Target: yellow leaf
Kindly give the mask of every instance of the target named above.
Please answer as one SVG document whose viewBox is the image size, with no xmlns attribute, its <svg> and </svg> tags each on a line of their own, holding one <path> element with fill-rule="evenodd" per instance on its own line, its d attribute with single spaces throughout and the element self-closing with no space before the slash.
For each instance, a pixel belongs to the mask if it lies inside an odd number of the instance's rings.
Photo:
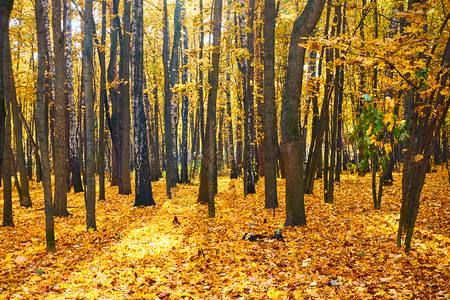
<svg viewBox="0 0 450 300">
<path fill-rule="evenodd" d="M 287 292 L 283 291 L 278 291 L 272 288 L 270 288 L 267 293 L 267 295 L 269 298 L 270 299 L 282 299 L 287 297 Z"/>
</svg>

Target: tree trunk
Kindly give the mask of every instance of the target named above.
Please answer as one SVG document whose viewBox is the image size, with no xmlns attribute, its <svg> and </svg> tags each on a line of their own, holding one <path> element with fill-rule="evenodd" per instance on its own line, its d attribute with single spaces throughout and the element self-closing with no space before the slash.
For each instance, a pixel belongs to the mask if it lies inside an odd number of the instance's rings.
<svg viewBox="0 0 450 300">
<path fill-rule="evenodd" d="M 14 226 L 13 220 L 12 197 L 12 185 L 11 176 L 13 171 L 12 167 L 11 136 L 11 116 L 12 116 L 10 100 L 8 96 L 5 92 L 5 88 L 10 84 L 11 77 L 8 78 L 4 67 L 7 62 L 7 46 L 9 43 L 9 20 L 12 8 L 13 8 L 13 1 L 3 1 L 0 5 L 0 105 L 1 109 L 0 114 L 1 128 L 0 136 L 2 143 L 2 157 L 1 166 L 3 181 L 3 226 Z"/>
<path fill-rule="evenodd" d="M 204 144 L 201 168 L 199 194 L 198 202 L 203 203 L 208 203 L 208 214 L 210 218 L 215 217 L 215 205 L 214 198 L 216 190 L 214 182 L 216 157 L 216 151 L 215 147 L 216 143 L 215 127 L 216 123 L 216 105 L 218 89 L 219 70 L 221 37 L 222 9 L 222 0 L 214 0 L 213 18 L 212 22 L 213 30 L 213 50 L 211 56 L 211 61 L 212 69 L 210 73 L 209 80 L 210 89 L 208 95 L 207 118 L 206 123 L 205 144 Z"/>
<path fill-rule="evenodd" d="M 118 77 L 117 70 L 117 50 L 121 29 L 119 13 L 119 0 L 113 0 L 112 11 L 114 17 L 111 21 L 110 46 L 110 58 L 107 70 L 107 79 L 109 87 L 109 97 L 112 108 L 112 112 L 109 126 L 112 143 L 112 180 L 111 184 L 114 186 L 120 185 L 120 171 L 119 173 L 121 156 L 120 121 L 120 113 L 121 107 L 120 107 L 118 83 L 116 78 Z M 105 106 L 106 117 L 108 118 L 109 113 Z"/>
<path fill-rule="evenodd" d="M 65 35 L 61 25 L 62 11 L 62 0 L 52 0 L 52 26 L 55 69 L 54 78 L 55 76 L 55 114 L 54 118 L 55 134 L 55 152 L 53 153 L 54 163 L 55 184 L 54 199 L 55 215 L 64 217 L 70 215 L 67 209 L 67 199 L 68 157 L 67 148 L 68 142 L 66 134 L 67 132 L 66 126 L 67 110 L 65 92 L 65 78 L 66 70 L 64 48 L 65 50 Z"/>
<path fill-rule="evenodd" d="M 205 140 L 204 115 L 204 86 L 203 88 L 204 83 L 203 67 L 203 61 L 202 63 L 203 58 L 204 38 L 203 12 L 203 0 L 199 0 L 200 22 L 199 35 L 199 55 L 198 60 L 199 58 L 198 75 L 199 87 L 198 91 L 199 103 L 198 101 L 199 109 L 199 113 L 198 117 L 199 121 L 199 128 L 202 151 L 204 146 Z"/>
<path fill-rule="evenodd" d="M 301 142 L 299 118 L 300 114 L 299 99 L 301 99 L 301 91 L 303 76 L 303 70 L 305 54 L 306 49 L 302 45 L 312 32 L 319 20 L 324 7 L 325 0 L 308 0 L 303 12 L 295 21 L 291 35 L 291 39 L 289 47 L 288 63 L 282 100 L 282 126 L 283 154 L 285 159 L 286 185 L 286 226 L 306 225 L 306 219 L 304 201 L 303 156 Z"/>
<path fill-rule="evenodd" d="M 72 56 L 72 42 L 71 7 L 70 9 L 71 2 L 68 0 L 64 0 L 65 42 L 65 48 L 66 80 L 65 84 L 66 90 L 66 99 L 68 112 L 69 146 L 69 166 L 72 177 L 71 182 L 74 188 L 74 193 L 83 192 L 83 185 L 81 177 L 80 155 L 78 146 L 79 138 L 77 128 L 77 121 L 76 108 L 74 96 L 74 82 Z"/>
<path fill-rule="evenodd" d="M 264 165 L 265 187 L 265 208 L 274 208 L 278 207 L 277 190 L 276 182 L 277 178 L 276 170 L 277 166 L 277 156 L 278 140 L 276 124 L 276 119 L 277 111 L 275 99 L 275 84 L 274 80 L 275 74 L 275 35 L 276 13 L 276 6 L 274 0 L 265 0 L 264 13 L 264 98 L 264 116 L 263 120 L 264 142 Z"/>
<path fill-rule="evenodd" d="M 189 183 L 188 164 L 188 123 L 189 103 L 189 99 L 186 91 L 182 96 L 182 125 L 181 158 L 181 174 L 180 179 L 181 183 Z M 188 47 L 188 33 L 187 28 L 183 25 L 183 36 L 182 59 L 182 84 L 186 84 L 188 81 L 188 53 L 187 55 Z"/>
<path fill-rule="evenodd" d="M 332 49 L 323 49 L 320 56 L 318 71 L 318 76 L 320 79 L 322 72 L 324 55 L 327 63 L 325 64 L 326 72 L 325 80 L 324 97 L 322 105 L 322 109 L 319 118 L 318 113 L 317 100 L 319 87 L 315 85 L 314 89 L 317 94 L 312 98 L 314 118 L 313 116 L 313 137 L 311 143 L 306 167 L 305 182 L 305 193 L 309 194 L 313 192 L 316 170 L 321 171 L 321 166 L 323 143 L 328 144 L 329 140 L 328 136 L 329 112 L 329 107 L 331 96 L 331 88 L 332 76 L 329 64 L 332 60 Z M 328 0 L 327 3 L 325 29 L 324 27 L 324 35 L 327 39 L 329 34 L 331 8 L 331 0 Z M 325 162 L 328 164 L 328 148 L 326 148 L 323 155 L 326 156 Z M 328 185 L 328 179 L 325 175 L 324 180 L 324 184 Z M 324 185 L 324 189 L 326 193 L 326 188 Z M 326 168 L 326 172 L 328 172 L 328 168 Z"/>
<path fill-rule="evenodd" d="M 19 172 L 20 179 L 21 195 L 19 198 L 21 206 L 27 207 L 31 207 L 32 205 L 29 192 L 29 185 L 25 160 L 25 155 L 23 147 L 23 139 L 22 126 L 19 114 L 20 113 L 16 95 L 16 89 L 12 67 L 11 53 L 10 49 L 9 32 L 5 31 L 5 38 L 3 44 L 3 61 L 4 59 L 3 68 L 4 91 L 7 100 L 6 101 L 10 106 L 8 109 L 10 113 L 10 118 L 12 117 L 14 128 L 15 143 L 17 163 L 17 168 Z"/>
<path fill-rule="evenodd" d="M 164 16 L 163 39 L 163 53 L 162 53 L 164 69 L 164 117 L 166 156 L 166 192 L 169 199 L 171 199 L 171 188 L 176 186 L 178 173 L 175 152 L 176 154 L 174 135 L 174 114 L 176 114 L 176 103 L 173 99 L 173 95 L 171 89 L 178 81 L 178 70 L 179 66 L 178 51 L 180 40 L 181 25 L 180 20 L 181 0 L 176 0 L 176 5 L 174 19 L 174 36 L 172 50 L 172 55 L 169 61 L 170 48 L 169 43 L 167 3 L 167 0 L 164 0 L 163 5 Z"/>
<path fill-rule="evenodd" d="M 99 51 L 100 73 L 100 82 L 99 125 L 99 136 L 98 161 L 99 187 L 99 200 L 105 200 L 105 127 L 105 105 L 107 102 L 106 71 L 105 51 L 106 39 L 106 0 L 102 0 L 102 18 L 101 35 L 100 46 L 103 51 Z"/>
<path fill-rule="evenodd" d="M 420 196 L 423 186 L 428 165 L 433 132 L 438 131 L 445 119 L 450 105 L 450 98 L 441 93 L 442 89 L 449 85 L 450 51 L 450 39 L 448 37 L 441 64 L 441 71 L 438 75 L 440 86 L 430 95 L 428 99 L 422 99 L 418 96 L 414 101 L 413 114 L 410 120 L 410 137 L 404 159 L 402 185 L 402 201 L 397 239 L 397 245 L 401 246 L 404 232 L 406 232 L 404 243 L 406 252 L 410 252 L 412 239 L 416 218 L 417 220 Z M 424 113 L 419 114 L 419 110 Z M 416 91 L 412 90 L 415 95 Z"/>
<path fill-rule="evenodd" d="M 49 129 L 48 122 L 48 107 L 53 104 L 53 84 L 46 74 L 51 74 L 51 62 L 49 53 L 50 49 L 50 39 L 48 13 L 49 13 L 48 4 L 48 0 L 36 0 L 35 12 L 38 46 L 38 73 L 37 82 L 36 105 L 36 125 L 38 133 L 40 156 L 41 156 L 42 178 L 44 193 L 44 198 L 46 237 L 46 250 L 52 252 L 56 251 L 54 228 L 54 213 L 52 197 L 52 189 L 50 169 L 48 134 Z"/>
<path fill-rule="evenodd" d="M 162 176 L 160 161 L 160 155 L 159 132 L 159 115 L 158 92 L 158 88 L 155 81 L 155 85 L 153 89 L 154 106 L 153 113 L 154 125 L 153 136 L 151 137 L 153 140 L 154 153 L 153 151 L 152 155 L 154 158 L 154 162 L 152 165 L 152 171 L 154 175 L 154 177 L 153 175 L 154 180 L 160 179 Z"/>
<path fill-rule="evenodd" d="M 120 84 L 119 88 L 120 92 L 119 96 L 120 108 L 120 130 L 121 148 L 119 170 L 120 174 L 119 193 L 125 195 L 131 194 L 130 160 L 130 134 L 131 130 L 130 109 L 130 49 L 131 27 L 131 1 L 124 1 L 123 20 L 123 33 L 120 42 L 120 59 L 119 72 Z"/>
<path fill-rule="evenodd" d="M 86 190 L 85 194 L 86 214 L 86 226 L 87 230 L 96 230 L 95 201 L 96 203 L 95 190 L 95 115 L 94 108 L 93 63 L 93 37 L 94 21 L 92 13 L 93 9 L 93 5 L 92 0 L 85 0 L 84 28 L 85 28 L 83 55 L 83 81 L 86 111 L 86 135 L 85 172 Z"/>
<path fill-rule="evenodd" d="M 143 19 L 143 0 L 137 0 L 133 2 L 133 50 L 132 54 L 133 72 L 133 111 L 134 133 L 134 146 L 135 168 L 135 206 L 148 206 L 155 205 L 152 194 L 148 147 L 147 138 L 147 122 L 144 107 L 143 93 L 144 83 L 144 62 L 143 33 L 144 28 Z"/>
</svg>

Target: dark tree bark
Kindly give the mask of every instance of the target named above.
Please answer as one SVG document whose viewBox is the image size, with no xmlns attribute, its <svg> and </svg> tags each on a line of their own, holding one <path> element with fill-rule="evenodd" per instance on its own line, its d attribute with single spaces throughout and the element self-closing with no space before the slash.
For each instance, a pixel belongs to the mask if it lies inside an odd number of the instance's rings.
<svg viewBox="0 0 450 300">
<path fill-rule="evenodd" d="M 143 100 L 146 124 L 146 136 L 148 152 L 149 159 L 150 173 L 150 180 L 153 181 L 160 179 L 159 173 L 160 175 L 159 164 L 158 166 L 159 160 L 155 155 L 156 151 L 154 141 L 155 143 L 154 130 L 154 122 L 152 122 L 153 117 L 152 116 L 152 107 L 150 103 L 150 97 L 148 92 L 147 83 L 147 79 L 144 73 L 143 82 Z M 157 88 L 156 91 L 157 94 Z"/>
<path fill-rule="evenodd" d="M 0 112 L 1 130 L 0 134 L 2 151 L 1 171 L 3 179 L 3 226 L 14 226 L 13 220 L 12 197 L 12 186 L 11 177 L 13 170 L 12 162 L 11 139 L 11 106 L 9 97 L 5 93 L 5 86 L 10 84 L 11 77 L 7 78 L 4 73 L 6 68 L 4 67 L 7 62 L 6 58 L 8 50 L 6 46 L 9 44 L 9 20 L 13 5 L 14 2 L 11 0 L 0 2 Z"/>
<path fill-rule="evenodd" d="M 334 94 L 333 111 L 331 117 L 331 135 L 330 140 L 331 144 L 330 151 L 330 163 L 328 169 L 328 184 L 326 196 L 326 203 L 333 203 L 336 167 L 338 156 L 338 142 L 339 136 L 338 132 L 339 128 L 339 109 L 341 105 L 343 93 L 342 89 L 343 79 L 343 65 L 339 65 L 335 67 L 334 86 L 333 88 Z M 342 20 L 342 9 L 340 4 L 335 6 L 335 17 L 334 15 L 332 34 L 334 36 L 339 36 L 341 32 Z M 334 54 L 336 59 L 338 59 L 340 55 L 340 51 L 335 48 Z"/>
<path fill-rule="evenodd" d="M 404 233 L 407 232 L 404 239 L 405 251 L 409 252 L 411 248 L 411 244 L 415 223 L 418 213 L 420 196 L 423 186 L 429 162 L 433 132 L 439 130 L 446 117 L 450 104 L 450 97 L 442 95 L 441 90 L 449 85 L 450 51 L 450 39 L 448 37 L 441 64 L 441 70 L 438 75 L 438 78 L 440 86 L 426 99 L 422 99 L 412 87 L 413 91 L 416 98 L 414 102 L 413 113 L 410 123 L 410 136 L 407 149 L 404 157 L 402 187 L 402 201 L 397 239 L 397 245 L 401 246 Z M 419 114 L 418 111 L 424 112 Z"/>
<path fill-rule="evenodd" d="M 283 155 L 285 159 L 286 185 L 286 226 L 306 225 L 306 219 L 304 203 L 303 156 L 301 142 L 299 118 L 300 114 L 299 101 L 301 98 L 301 89 L 303 77 L 303 68 L 306 49 L 301 45 L 305 40 L 311 34 L 319 20 L 324 7 L 325 0 L 308 0 L 305 8 L 301 15 L 296 19 L 291 35 L 289 50 L 287 70 L 283 92 L 282 123 L 282 139 Z"/>
<path fill-rule="evenodd" d="M 156 180 L 160 179 L 162 176 L 160 161 L 160 153 L 159 132 L 160 128 L 159 121 L 159 113 L 158 92 L 158 88 L 155 80 L 155 85 L 153 89 L 154 107 L 153 112 L 154 126 L 151 138 L 153 139 L 153 150 L 152 154 L 153 160 L 152 166 L 153 179 Z"/>
<path fill-rule="evenodd" d="M 278 140 L 276 124 L 276 117 L 277 111 L 275 99 L 275 35 L 276 13 L 276 6 L 274 0 L 265 0 L 264 13 L 264 117 L 263 121 L 264 141 L 264 165 L 265 187 L 265 208 L 278 208 L 277 189 L 276 181 L 277 177 L 276 171 L 277 165 L 277 156 Z"/>
<path fill-rule="evenodd" d="M 71 184 L 73 185 L 75 194 L 83 191 L 83 185 L 81 177 L 80 155 L 78 145 L 78 139 L 76 107 L 74 96 L 74 81 L 72 57 L 72 42 L 71 7 L 70 9 L 71 2 L 68 0 L 64 0 L 64 11 L 65 45 L 65 56 L 66 74 L 65 72 L 66 79 L 65 86 L 68 115 L 68 124 L 69 161 L 69 167 L 71 174 Z"/>
<path fill-rule="evenodd" d="M 254 33 L 253 29 L 254 21 L 255 0 L 250 0 L 247 10 L 247 25 L 244 21 L 244 16 L 239 16 L 240 40 L 241 47 L 247 48 L 249 57 L 238 60 L 238 65 L 242 78 L 244 114 L 244 128 L 243 171 L 244 195 L 251 194 L 256 192 L 255 185 L 256 181 L 255 156 L 255 125 L 253 84 L 254 78 L 254 68 L 253 64 L 254 60 Z M 246 34 L 246 28 L 248 28 L 248 32 Z"/>
<path fill-rule="evenodd" d="M 226 108 L 227 127 L 228 143 L 228 147 L 227 151 L 230 168 L 230 179 L 234 179 L 238 178 L 238 172 L 236 163 L 234 150 L 234 146 L 233 127 L 231 107 L 231 101 L 230 88 L 227 88 L 226 93 L 226 97 L 227 101 Z M 228 72 L 226 75 L 227 87 L 230 87 L 230 75 Z"/>
<path fill-rule="evenodd" d="M 147 138 L 147 122 L 144 107 L 143 93 L 144 85 L 144 70 L 143 57 L 144 53 L 143 42 L 143 33 L 144 29 L 143 18 L 143 0 L 137 0 L 133 2 L 133 49 L 132 53 L 133 73 L 133 95 L 132 93 L 133 103 L 134 141 L 135 173 L 135 206 L 148 206 L 155 205 L 152 194 L 149 158 Z"/>
<path fill-rule="evenodd" d="M 219 119 L 217 128 L 217 172 L 219 172 L 223 170 L 224 166 L 224 139 L 223 135 L 224 119 L 224 108 L 220 106 L 219 113 Z"/>
<path fill-rule="evenodd" d="M 202 60 L 203 60 L 204 36 L 203 13 L 203 0 L 199 0 L 200 21 L 199 36 L 199 57 L 198 76 L 199 86 L 198 91 L 199 103 L 198 101 L 199 109 L 198 116 L 199 122 L 199 126 L 201 145 L 202 149 L 203 149 L 205 141 L 204 115 L 204 93 L 203 64 Z M 200 146 L 197 150 L 200 151 Z"/>
<path fill-rule="evenodd" d="M 178 81 L 178 76 L 179 62 L 178 53 L 180 41 L 181 27 L 180 17 L 181 9 L 181 0 L 177 0 L 174 17 L 174 35 L 172 49 L 172 54 L 170 60 L 169 59 L 170 50 L 169 47 L 168 19 L 167 8 L 167 0 L 164 0 L 163 5 L 164 22 L 163 33 L 163 53 L 162 53 L 164 69 L 164 117 L 166 156 L 166 192 L 169 199 L 171 199 L 171 188 L 176 186 L 178 174 L 177 166 L 175 142 L 174 129 L 174 117 L 176 114 L 176 103 L 173 99 L 173 95 L 171 89 Z"/>
<path fill-rule="evenodd" d="M 181 174 L 180 179 L 181 183 L 189 183 L 188 164 L 188 123 L 189 103 L 189 99 L 187 94 L 182 94 L 182 125 L 181 158 Z M 188 33 L 187 28 L 183 25 L 183 36 L 182 59 L 182 83 L 185 84 L 188 82 L 188 53 L 187 55 L 188 47 Z"/>
<path fill-rule="evenodd" d="M 93 41 L 94 21 L 92 13 L 93 9 L 93 5 L 92 0 L 85 0 L 84 27 L 85 31 L 83 53 L 83 82 L 86 110 L 86 135 L 85 172 L 86 190 L 85 194 L 86 214 L 86 226 L 87 230 L 96 230 L 96 224 L 95 207 L 96 203 L 95 190 L 95 118 L 94 106 L 93 65 Z"/>
<path fill-rule="evenodd" d="M 120 140 L 121 152 L 119 168 L 120 175 L 119 190 L 119 194 L 127 195 L 132 193 L 131 192 L 130 161 L 130 133 L 131 129 L 130 110 L 130 54 L 131 50 L 130 46 L 131 32 L 131 1 L 124 1 L 123 20 L 123 31 L 120 42 L 120 59 L 119 72 L 120 84 L 119 88 L 120 116 Z"/>
<path fill-rule="evenodd" d="M 55 71 L 54 75 L 55 81 L 55 112 L 53 121 L 55 125 L 55 152 L 53 152 L 55 181 L 54 200 L 55 215 L 64 217 L 70 215 L 67 209 L 67 198 L 68 158 L 67 145 L 68 145 L 66 124 L 67 112 L 65 90 L 65 56 L 64 52 L 65 46 L 65 35 L 61 25 L 62 13 L 62 0 L 52 0 L 52 27 Z"/>
<path fill-rule="evenodd" d="M 38 145 L 34 139 L 33 136 L 33 132 L 27 122 L 22 112 L 20 107 L 18 107 L 18 111 L 21 122 L 26 130 L 31 149 L 30 151 L 32 151 L 35 157 L 37 173 L 36 179 L 37 183 L 41 181 L 37 179 L 41 179 L 42 173 L 40 165 L 40 160 L 39 149 Z M 28 163 L 32 164 L 31 163 L 31 158 L 29 158 Z M 36 137 L 37 135 L 37 129 L 36 131 Z M 31 176 L 28 177 L 32 178 Z M 30 155 L 31 157 L 31 152 Z"/>
<path fill-rule="evenodd" d="M 107 70 L 107 79 L 109 87 L 109 97 L 112 108 L 111 116 L 109 119 L 109 111 L 105 105 L 105 110 L 106 116 L 109 120 L 108 125 L 112 142 L 112 180 L 111 184 L 114 186 L 120 185 L 120 175 L 119 173 L 121 157 L 120 125 L 120 106 L 118 84 L 116 78 L 118 77 L 117 68 L 117 50 L 119 39 L 119 35 L 121 32 L 120 18 L 118 14 L 119 12 L 119 0 L 113 0 L 112 4 L 112 12 L 114 16 L 111 21 L 110 46 L 110 58 Z"/>
<path fill-rule="evenodd" d="M 23 142 L 22 123 L 20 119 L 20 115 L 19 106 L 17 101 L 16 90 L 12 65 L 9 32 L 6 30 L 5 35 L 3 53 L 4 57 L 3 70 L 4 90 L 6 98 L 6 102 L 9 103 L 10 119 L 11 117 L 14 125 L 14 129 L 17 169 L 19 171 L 21 192 L 19 199 L 20 205 L 26 207 L 31 207 L 32 205 L 29 192 L 29 185 L 25 160 L 25 155 L 23 147 Z M 16 171 L 11 170 L 16 174 Z"/>
<path fill-rule="evenodd" d="M 105 105 L 107 102 L 106 73 L 105 47 L 106 43 L 106 0 L 102 0 L 102 14 L 101 37 L 100 44 L 101 50 L 99 51 L 100 73 L 100 82 L 99 125 L 99 129 L 98 166 L 97 166 L 99 177 L 99 200 L 105 200 L 105 127 Z"/>
<path fill-rule="evenodd" d="M 44 198 L 46 237 L 46 245 L 47 251 L 54 252 L 56 249 L 54 229 L 54 213 L 52 197 L 52 191 L 49 155 L 49 145 L 48 138 L 49 127 L 48 120 L 49 106 L 53 104 L 53 84 L 46 74 L 51 74 L 52 69 L 51 64 L 51 58 L 49 54 L 50 48 L 50 36 L 48 14 L 49 12 L 47 0 L 36 0 L 35 13 L 37 33 L 38 49 L 38 72 L 37 83 L 36 106 L 36 125 L 38 133 L 39 149 L 41 158 L 42 176 L 42 180 L 44 192 Z"/>
<path fill-rule="evenodd" d="M 336 89 L 337 103 L 337 115 L 336 152 L 335 182 L 340 183 L 340 176 L 342 172 L 343 148 L 343 121 L 342 116 L 343 104 L 344 82 L 344 65 L 340 64 L 337 68 L 336 77 L 337 82 L 335 89 Z M 340 21 L 338 32 L 338 36 L 342 31 L 342 34 L 345 34 L 345 22 L 346 2 L 337 6 L 336 10 L 336 14 Z M 336 56 L 338 59 L 340 56 L 340 52 L 338 49 Z"/>
<path fill-rule="evenodd" d="M 201 167 L 199 194 L 198 202 L 203 203 L 208 203 L 208 214 L 210 218 L 215 217 L 215 203 L 214 198 L 216 190 L 214 179 L 217 160 L 216 159 L 216 136 L 215 132 L 216 120 L 216 107 L 218 88 L 219 71 L 221 36 L 222 10 L 222 0 L 214 0 L 214 4 L 212 24 L 213 28 L 213 50 L 211 56 L 212 69 L 210 73 L 209 80 L 210 89 L 208 95 L 207 117 L 206 124 L 205 141 Z"/>
</svg>

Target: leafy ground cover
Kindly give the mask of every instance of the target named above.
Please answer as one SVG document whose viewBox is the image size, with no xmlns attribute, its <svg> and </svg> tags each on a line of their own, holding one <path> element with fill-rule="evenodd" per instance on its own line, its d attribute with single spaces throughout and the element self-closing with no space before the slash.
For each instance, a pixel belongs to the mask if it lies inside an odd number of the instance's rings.
<svg viewBox="0 0 450 300">
<path fill-rule="evenodd" d="M 15 197 L 14 218 L 15 228 L 0 227 L 0 298 L 93 298 L 159 298 L 163 299 L 196 298 L 270 298 L 274 299 L 293 298 L 297 299 L 308 298 L 450 298 L 450 255 L 450 186 L 446 181 L 446 175 L 440 171 L 427 175 L 411 253 L 407 256 L 395 243 L 401 197 L 401 177 L 396 173 L 394 185 L 386 188 L 381 210 L 372 209 L 370 178 L 345 174 L 337 188 L 333 205 L 323 204 L 321 182 L 317 181 L 314 195 L 306 195 L 307 227 L 283 228 L 283 240 L 265 239 L 252 242 L 241 239 L 246 232 L 269 236 L 282 227 L 284 219 L 284 182 L 278 182 L 280 206 L 275 212 L 264 209 L 263 182 L 258 183 L 256 195 L 242 197 L 242 181 L 220 177 L 216 219 L 207 219 L 206 207 L 196 204 L 198 184 L 178 186 L 174 191 L 174 200 L 166 200 L 164 180 L 153 184 L 156 207 L 133 208 L 133 196 L 119 196 L 115 187 L 107 188 L 107 201 L 97 203 L 98 232 L 85 232 L 83 194 L 69 194 L 70 218 L 56 218 L 57 252 L 49 255 L 45 250 L 42 190 L 35 184 L 32 189 L 33 209 L 19 208 Z"/>
</svg>

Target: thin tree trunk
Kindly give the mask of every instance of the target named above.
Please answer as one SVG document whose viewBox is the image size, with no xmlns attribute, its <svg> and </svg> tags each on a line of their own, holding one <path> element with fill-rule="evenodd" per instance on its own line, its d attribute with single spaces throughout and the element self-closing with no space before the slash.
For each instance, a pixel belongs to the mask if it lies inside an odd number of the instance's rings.
<svg viewBox="0 0 450 300">
<path fill-rule="evenodd" d="M 65 77 L 66 73 L 65 66 L 65 35 L 61 25 L 62 13 L 62 0 L 52 0 L 52 25 L 55 73 L 55 114 L 54 118 L 55 130 L 55 152 L 53 153 L 54 163 L 55 184 L 54 199 L 55 215 L 65 217 L 70 215 L 67 209 L 67 200 L 68 156 L 67 147 L 68 143 L 67 136 L 66 122 L 67 114 L 65 91 Z"/>
<path fill-rule="evenodd" d="M 54 213 L 52 197 L 52 188 L 50 170 L 48 134 L 49 127 L 48 122 L 48 107 L 53 104 L 53 84 L 46 74 L 51 74 L 51 58 L 49 54 L 50 48 L 50 39 L 48 13 L 49 13 L 48 4 L 48 0 L 36 0 L 35 12 L 38 46 L 38 69 L 36 101 L 36 126 L 38 131 L 39 147 L 41 158 L 42 176 L 42 180 L 44 192 L 44 198 L 46 237 L 46 250 L 52 252 L 56 251 L 54 228 Z"/>
<path fill-rule="evenodd" d="M 99 105 L 100 109 L 99 114 L 99 142 L 98 161 L 99 187 L 99 200 L 105 200 L 105 127 L 105 105 L 107 102 L 106 71 L 105 51 L 106 39 L 106 0 L 102 0 L 102 16 L 101 37 L 100 46 L 103 51 L 99 51 L 100 73 L 100 101 Z"/>
<path fill-rule="evenodd" d="M 74 82 L 72 58 L 72 37 L 71 30 L 72 32 L 71 17 L 71 2 L 68 0 L 64 0 L 65 39 L 66 44 L 65 45 L 66 83 L 66 95 L 68 108 L 69 138 L 69 166 L 72 177 L 71 182 L 74 188 L 74 193 L 83 192 L 83 184 L 81 178 L 80 155 L 78 145 L 78 140 L 79 138 L 77 128 L 77 121 L 76 108 L 74 96 Z"/>
<path fill-rule="evenodd" d="M 181 183 L 189 183 L 188 164 L 188 123 L 189 103 L 189 99 L 187 94 L 182 94 L 182 125 L 181 158 L 181 174 L 180 179 Z M 183 36 L 182 59 L 182 63 L 183 67 L 182 74 L 182 84 L 186 84 L 188 81 L 188 56 L 187 52 L 189 43 L 188 42 L 188 33 L 187 28 L 183 25 Z"/>
<path fill-rule="evenodd" d="M 10 83 L 11 77 L 9 78 L 5 76 L 5 64 L 7 63 L 6 54 L 8 50 L 6 46 L 9 44 L 9 20 L 12 8 L 13 8 L 13 1 L 0 2 L 0 112 L 1 130 L 0 134 L 2 151 L 1 150 L 2 156 L 1 166 L 3 181 L 3 226 L 14 226 L 13 219 L 12 196 L 12 185 L 11 176 L 13 171 L 12 167 L 11 135 L 11 106 L 9 97 L 5 94 L 5 89 Z"/>
<path fill-rule="evenodd" d="M 96 203 L 95 190 L 95 119 L 94 105 L 93 66 L 93 22 L 94 22 L 92 13 L 93 9 L 93 5 L 92 0 L 85 0 L 85 14 L 84 25 L 85 31 L 83 53 L 83 81 L 86 110 L 86 135 L 85 172 L 86 190 L 85 194 L 86 214 L 86 226 L 87 230 L 96 230 L 96 222 L 95 207 Z"/>
<path fill-rule="evenodd" d="M 222 0 L 214 0 L 213 18 L 212 22 L 213 30 L 213 50 L 211 56 L 211 61 L 212 69 L 210 73 L 209 80 L 210 89 L 208 95 L 207 117 L 206 124 L 205 142 L 203 150 L 202 162 L 201 166 L 199 194 L 198 202 L 203 203 L 208 203 L 208 214 L 210 218 L 215 217 L 215 204 L 214 197 L 216 192 L 214 179 L 215 173 L 216 155 L 216 151 L 215 147 L 216 143 L 215 127 L 216 123 L 216 105 L 218 89 L 219 69 L 220 55 L 222 12 Z"/>
<path fill-rule="evenodd" d="M 438 75 L 440 86 L 426 99 L 421 99 L 419 96 L 414 103 L 413 111 L 415 111 L 410 122 L 410 135 L 409 144 L 404 159 L 402 185 L 402 201 L 397 239 L 397 245 L 401 247 L 404 231 L 406 235 L 404 239 L 405 251 L 409 252 L 411 248 L 411 242 L 418 213 L 420 196 L 423 186 L 428 165 L 432 138 L 434 131 L 439 130 L 446 117 L 450 104 L 450 98 L 441 93 L 442 89 L 449 85 L 450 51 L 450 39 L 448 37 L 441 64 L 441 71 Z M 423 113 L 417 114 L 419 107 Z"/>
<path fill-rule="evenodd" d="M 119 88 L 120 92 L 119 98 L 120 104 L 120 131 L 121 147 L 120 166 L 119 170 L 120 174 L 119 193 L 125 195 L 131 194 L 130 160 L 130 132 L 131 128 L 130 111 L 130 59 L 131 19 L 131 1 L 124 1 L 123 20 L 123 33 L 120 42 L 120 59 L 119 72 L 120 84 Z"/>
<path fill-rule="evenodd" d="M 19 173 L 21 190 L 20 205 L 26 207 L 31 207 L 32 205 L 29 192 L 29 185 L 25 161 L 25 155 L 23 147 L 23 139 L 22 126 L 19 114 L 19 107 L 16 94 L 16 89 L 12 67 L 9 32 L 5 32 L 5 36 L 3 48 L 4 59 L 3 70 L 4 89 L 7 100 L 10 106 L 8 109 L 14 125 L 15 146 L 16 150 L 17 166 Z"/>
<path fill-rule="evenodd" d="M 111 20 L 110 47 L 110 58 L 107 70 L 107 79 L 109 87 L 109 97 L 112 108 L 112 113 L 110 119 L 110 124 L 109 126 L 112 143 L 112 180 L 111 184 L 114 186 L 120 185 L 120 166 L 121 156 L 120 121 L 120 112 L 121 108 L 120 104 L 118 84 L 116 79 L 118 75 L 117 70 L 117 49 L 119 41 L 119 35 L 121 32 L 121 28 L 119 12 L 119 0 L 113 0 L 112 7 L 113 19 Z M 105 107 L 105 114 L 108 119 L 109 116 L 109 112 Z"/>
<path fill-rule="evenodd" d="M 277 111 L 275 99 L 275 85 L 274 81 L 275 73 L 275 35 L 276 13 L 276 6 L 274 0 L 265 0 L 264 9 L 264 94 L 264 116 L 263 120 L 264 142 L 264 165 L 265 187 L 265 208 L 278 208 L 277 189 L 276 181 L 277 177 L 276 171 L 277 165 L 277 155 L 278 141 L 276 123 L 276 119 Z"/>
</svg>

